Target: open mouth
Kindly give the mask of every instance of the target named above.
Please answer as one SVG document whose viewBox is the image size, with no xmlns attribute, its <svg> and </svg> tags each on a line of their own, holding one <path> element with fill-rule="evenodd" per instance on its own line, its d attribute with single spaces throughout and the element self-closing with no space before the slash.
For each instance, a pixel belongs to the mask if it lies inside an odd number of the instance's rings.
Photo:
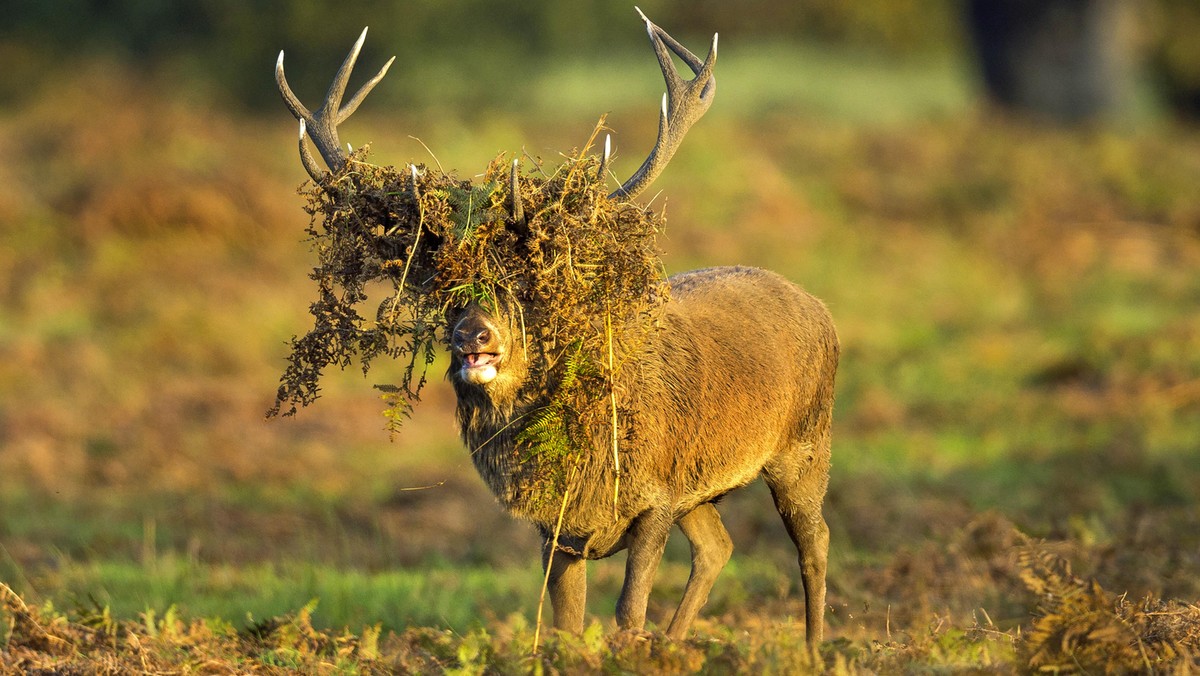
<svg viewBox="0 0 1200 676">
<path fill-rule="evenodd" d="M 477 384 L 485 384 L 495 379 L 497 375 L 497 367 L 500 362 L 500 355 L 495 353 L 463 353 L 462 358 L 463 365 L 460 372 L 463 380 Z"/>
<path fill-rule="evenodd" d="M 493 353 L 467 353 L 463 355 L 463 360 L 465 365 L 472 368 L 486 366 L 490 365 L 494 366 L 499 360 L 499 354 Z"/>
</svg>

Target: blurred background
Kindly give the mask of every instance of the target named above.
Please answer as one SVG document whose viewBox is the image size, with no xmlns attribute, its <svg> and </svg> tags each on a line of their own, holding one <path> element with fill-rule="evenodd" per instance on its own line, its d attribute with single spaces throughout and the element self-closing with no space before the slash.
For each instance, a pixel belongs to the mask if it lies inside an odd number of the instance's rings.
<svg viewBox="0 0 1200 676">
<path fill-rule="evenodd" d="M 375 383 L 389 382 L 386 367 L 328 375 L 323 399 L 294 418 L 265 420 L 292 336 L 307 331 L 312 290 L 293 120 L 278 100 L 272 70 L 280 48 L 297 95 L 314 106 L 363 25 L 371 28 L 352 88 L 394 54 L 398 61 L 341 134 L 356 147 L 371 142 L 374 163 L 435 162 L 469 179 L 501 151 L 555 160 L 585 142 L 602 113 L 615 134 L 617 175 L 631 175 L 653 144 L 662 79 L 633 6 L 611 1 L 494 3 L 481 0 L 364 2 L 13 0 L 0 28 L 0 577 L 28 598 L 108 605 L 125 614 L 175 604 L 196 615 L 270 616 L 320 595 L 319 621 L 464 626 L 490 613 L 531 612 L 536 602 L 536 540 L 529 526 L 509 520 L 492 502 L 454 434 L 451 389 L 436 376 L 406 430 L 389 441 Z M 664 245 L 668 271 L 733 262 L 774 268 L 828 301 L 844 341 L 828 516 L 834 536 L 830 600 L 834 635 L 872 635 L 985 606 L 1001 621 L 1023 618 L 1006 555 L 1018 531 L 1056 542 L 1113 590 L 1200 597 L 1200 446 L 1200 6 L 1193 0 L 640 1 L 646 14 L 700 55 L 720 32 L 719 97 L 646 199 L 669 215 Z M 756 612 L 792 615 L 799 595 L 792 548 L 760 484 L 722 504 L 738 553 L 708 612 L 730 623 Z M 687 546 L 673 540 L 654 612 L 665 612 L 686 578 Z M 594 566 L 595 614 L 609 616 L 620 561 Z"/>
</svg>

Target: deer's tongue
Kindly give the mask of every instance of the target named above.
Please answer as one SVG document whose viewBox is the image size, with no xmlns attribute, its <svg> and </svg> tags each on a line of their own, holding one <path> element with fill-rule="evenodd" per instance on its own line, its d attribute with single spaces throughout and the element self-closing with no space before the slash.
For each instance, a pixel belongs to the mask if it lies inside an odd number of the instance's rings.
<svg viewBox="0 0 1200 676">
<path fill-rule="evenodd" d="M 470 367 L 476 367 L 488 365 L 493 363 L 498 359 L 497 355 L 488 353 L 469 353 L 464 355 L 464 362 Z"/>
</svg>

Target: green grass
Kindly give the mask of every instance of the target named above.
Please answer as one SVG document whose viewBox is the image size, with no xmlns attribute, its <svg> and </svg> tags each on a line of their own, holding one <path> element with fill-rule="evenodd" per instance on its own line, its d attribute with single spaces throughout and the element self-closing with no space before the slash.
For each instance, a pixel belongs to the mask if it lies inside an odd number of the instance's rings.
<svg viewBox="0 0 1200 676">
<path fill-rule="evenodd" d="M 135 618 L 149 610 L 161 616 L 171 606 L 185 619 L 216 618 L 243 629 L 257 622 L 296 611 L 314 599 L 319 601 L 313 613 L 313 625 L 324 628 L 363 627 L 381 624 L 386 630 L 401 630 L 410 626 L 446 627 L 463 633 L 480 627 L 502 609 L 529 614 L 536 603 L 538 572 L 532 567 L 516 569 L 452 566 L 371 573 L 297 563 L 293 564 L 232 566 L 206 564 L 166 555 L 143 563 L 124 563 L 117 561 L 67 562 L 51 577 L 43 578 L 40 583 L 54 589 L 52 598 L 60 608 L 87 607 L 92 604 L 108 608 L 116 618 Z"/>
<path fill-rule="evenodd" d="M 215 619 L 242 630 L 268 618 L 294 613 L 315 599 L 312 624 L 322 629 L 357 628 L 378 624 L 386 631 L 403 631 L 406 627 L 429 626 L 465 633 L 520 615 L 532 626 L 535 622 L 542 574 L 536 562 L 504 567 L 464 565 L 452 562 L 374 572 L 302 562 L 238 565 L 206 563 L 170 553 L 152 554 L 138 562 L 104 559 L 83 562 L 60 558 L 54 570 L 25 581 L 32 589 L 45 588 L 46 594 L 34 594 L 62 609 L 85 611 L 107 609 L 114 618 L 134 619 L 149 612 L 160 617 L 171 608 L 183 620 Z M 754 599 L 784 600 L 799 590 L 797 572 L 752 557 L 737 557 L 729 564 L 707 607 L 718 615 L 735 610 Z M 588 608 L 598 617 L 611 616 L 620 588 L 624 557 L 591 565 Z M 681 594 L 690 570 L 685 559 L 671 556 L 661 569 L 653 601 L 657 622 L 669 619 L 668 606 Z"/>
</svg>

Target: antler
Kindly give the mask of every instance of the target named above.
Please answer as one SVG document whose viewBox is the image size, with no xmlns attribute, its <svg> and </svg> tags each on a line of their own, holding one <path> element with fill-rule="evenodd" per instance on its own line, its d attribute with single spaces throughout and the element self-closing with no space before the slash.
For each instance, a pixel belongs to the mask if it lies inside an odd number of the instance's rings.
<svg viewBox="0 0 1200 676">
<path fill-rule="evenodd" d="M 511 165 L 510 176 L 511 204 L 511 213 L 512 223 L 518 235 L 522 237 L 528 237 L 529 233 L 529 227 L 525 217 L 520 193 L 519 170 L 519 159 L 514 159 Z"/>
<path fill-rule="evenodd" d="M 671 159 L 691 125 L 705 113 L 715 97 L 716 83 L 713 71 L 717 54 L 717 37 L 715 33 L 707 58 L 703 62 L 685 47 L 648 19 L 639 9 L 635 7 L 644 21 L 667 86 L 663 99 L 657 140 L 654 148 L 638 170 L 609 197 L 632 199 L 642 192 L 661 172 Z M 679 75 L 668 49 L 682 59 L 697 76 L 687 82 Z M 607 167 L 608 156 L 606 139 L 606 152 L 601 167 Z"/>
<path fill-rule="evenodd" d="M 341 169 L 347 161 L 347 155 L 342 149 L 336 127 L 349 117 L 384 76 L 394 60 L 394 56 L 382 67 L 378 73 L 359 89 L 345 105 L 341 103 L 353 68 L 366 36 L 367 28 L 365 28 L 335 76 L 319 109 L 314 112 L 306 108 L 292 91 L 285 78 L 283 64 L 284 52 L 280 51 L 275 70 L 276 82 L 286 105 L 300 122 L 299 142 L 301 159 L 307 171 L 314 181 L 321 181 L 323 172 L 319 170 L 304 140 L 306 134 L 310 137 L 328 168 L 335 172 Z"/>
</svg>

